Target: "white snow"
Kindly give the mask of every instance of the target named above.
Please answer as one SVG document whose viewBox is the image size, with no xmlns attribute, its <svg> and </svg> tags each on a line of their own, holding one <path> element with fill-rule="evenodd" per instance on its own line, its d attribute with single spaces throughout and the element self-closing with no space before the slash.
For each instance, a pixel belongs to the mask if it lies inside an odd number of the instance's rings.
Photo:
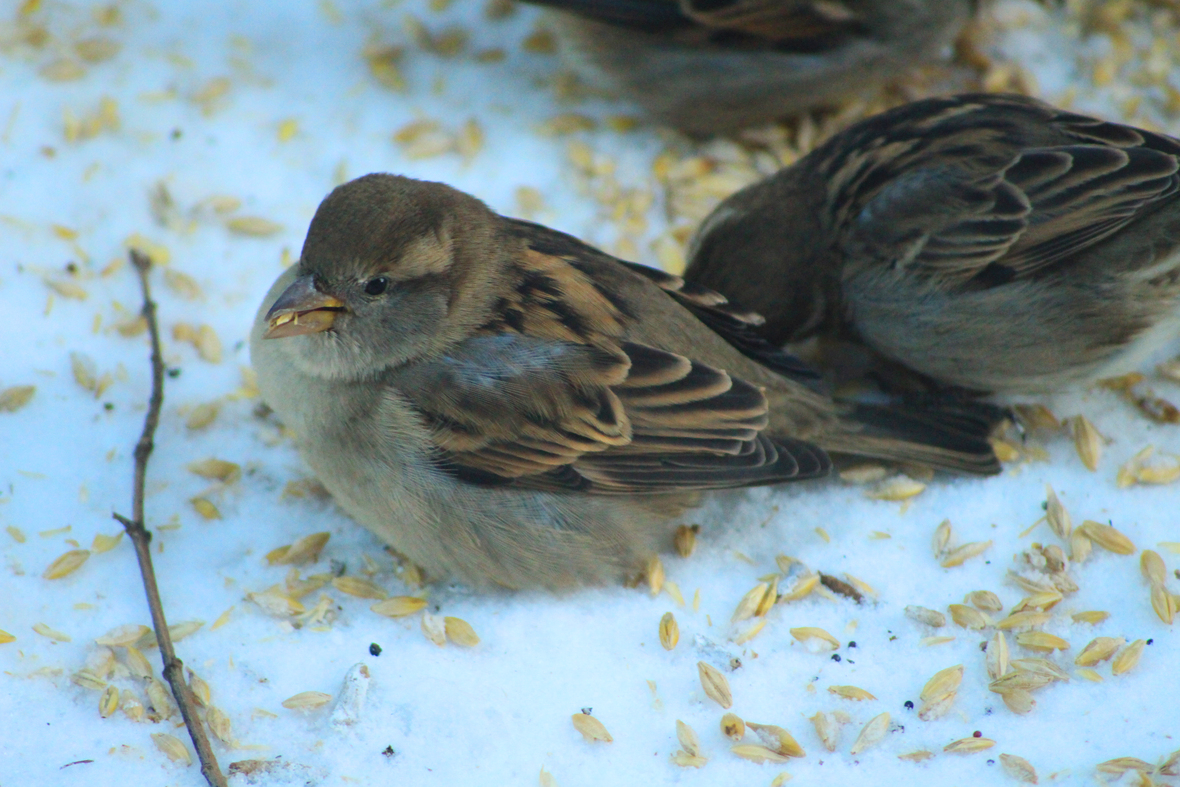
<svg viewBox="0 0 1180 787">
<path fill-rule="evenodd" d="M 318 564 L 300 568 L 305 577 L 338 562 L 359 577 L 368 557 L 380 570 L 370 577 L 393 595 L 407 594 L 380 542 L 326 502 L 282 495 L 285 485 L 308 475 L 290 443 L 252 413 L 257 400 L 233 397 L 248 361 L 244 340 L 258 301 L 281 269 L 282 251 L 297 255 L 309 218 L 338 175 L 390 171 L 449 182 L 511 215 L 519 185 L 539 188 L 548 206 L 536 219 L 610 248 L 617 235 L 570 172 L 565 139 L 540 136 L 535 128 L 560 111 L 551 89 L 557 58 L 520 51 L 538 16 L 528 8 L 493 23 L 469 0 L 435 13 L 421 0 L 380 4 L 132 2 L 120 4 L 121 22 L 102 28 L 89 6 L 50 2 L 27 18 L 51 32 L 43 48 L 16 42 L 17 23 L 6 22 L 0 72 L 0 293 L 6 308 L 0 386 L 36 385 L 35 398 L 17 413 L 0 413 L 0 526 L 20 529 L 26 541 L 0 532 L 0 629 L 17 637 L 0 649 L 0 781 L 13 785 L 201 785 L 200 770 L 168 762 L 149 735 L 167 731 L 189 744 L 183 727 L 98 716 L 99 693 L 70 682 L 96 650 L 93 640 L 118 625 L 150 622 L 134 556 L 127 539 L 61 580 L 40 576 L 59 554 L 120 531 L 110 512 L 129 513 L 132 458 L 149 388 L 146 337 L 125 338 L 111 329 L 139 309 L 139 292 L 130 267 L 99 276 L 136 232 L 169 249 L 170 268 L 195 278 L 204 294 L 188 301 L 153 275 L 171 377 L 149 473 L 147 505 L 156 569 L 170 622 L 205 621 L 177 652 L 212 688 L 212 702 L 231 718 L 236 746 L 214 745 L 223 769 L 239 760 L 280 758 L 285 764 L 252 784 L 537 785 L 542 767 L 562 785 L 766 784 L 786 770 L 801 784 L 1002 784 L 1000 752 L 1024 756 L 1047 782 L 1088 783 L 1098 762 L 1125 755 L 1154 763 L 1180 747 L 1178 634 L 1155 616 L 1136 556 L 1095 553 L 1070 572 L 1081 589 L 1061 602 L 1046 630 L 1070 641 L 1070 650 L 1052 658 L 1075 677 L 1036 692 L 1034 712 L 1018 717 L 988 690 L 981 645 L 992 631 L 929 630 L 903 616 L 909 603 L 942 610 L 976 588 L 997 592 L 1007 608 L 1026 595 L 1003 578 L 1032 542 L 1056 543 L 1046 524 L 1020 536 L 1041 514 L 1045 483 L 1052 484 L 1075 520 L 1111 521 L 1140 548 L 1160 551 L 1176 593 L 1178 556 L 1157 544 L 1180 541 L 1180 486 L 1115 488 L 1116 468 L 1146 445 L 1180 452 L 1180 426 L 1152 424 L 1110 390 L 1066 394 L 1045 401 L 1059 416 L 1086 414 L 1109 439 L 1098 472 L 1085 470 L 1066 435 L 1047 438 L 1050 461 L 1016 465 L 994 480 L 938 478 L 909 505 L 865 499 L 863 487 L 830 482 L 717 496 L 687 520 L 704 525 L 695 556 L 663 560 L 688 604 L 622 587 L 565 593 L 473 593 L 459 586 L 430 586 L 429 611 L 468 620 L 482 640 L 475 648 L 437 647 L 422 634 L 418 616 L 393 621 L 368 611 L 372 602 L 325 588 L 338 607 L 331 626 L 294 628 L 244 598 L 284 581 L 288 566 L 267 566 L 266 553 L 311 532 L 332 533 Z M 771 609 L 763 632 L 741 647 L 729 641 L 728 618 L 743 595 L 775 567 L 778 553 L 837 577 L 848 571 L 880 593 L 862 605 L 815 596 Z M 740 717 L 789 729 L 808 754 L 783 765 L 756 765 L 733 756 L 718 724 L 723 711 L 700 689 L 698 659 L 725 670 Z M 478 118 L 487 144 L 469 163 L 456 154 L 410 161 L 391 134 L 421 116 L 452 130 Z M 241 199 L 235 216 L 260 216 L 283 226 L 270 238 L 234 236 L 206 202 L 190 226 L 163 227 L 152 218 L 147 195 L 163 180 L 187 223 L 192 207 L 217 194 Z M 623 134 L 601 128 L 576 135 L 618 162 L 619 181 L 652 189 L 651 162 L 666 138 L 650 127 Z M 1098 635 L 1152 640 L 1135 669 L 1097 684 L 1075 676 L 1073 657 Z M 119 41 L 122 52 L 73 81 L 50 82 L 38 71 L 93 34 Z M 938 669 L 962 663 L 966 675 L 952 711 L 929 723 L 904 706 Z M 458 22 L 471 33 L 465 54 L 447 59 L 410 44 L 401 19 L 409 12 L 437 31 Z M 184 466 L 213 456 L 242 464 L 242 480 L 207 494 L 223 518 L 205 521 L 188 501 L 211 486 Z M 372 40 L 404 46 L 405 94 L 383 89 L 360 54 Z M 941 569 L 930 551 L 931 535 L 948 517 L 960 543 L 992 539 L 991 549 L 957 568 Z M 1052 62 L 1057 30 L 1020 31 L 1051 97 L 1077 76 Z M 63 139 L 63 117 L 92 115 L 105 95 L 117 101 L 121 126 L 72 143 Z M 209 363 L 170 335 L 178 322 L 210 325 L 224 346 L 221 363 Z M 700 771 L 673 766 L 677 718 L 695 728 L 709 761 Z M 808 718 L 820 710 L 849 713 L 836 753 L 824 750 Z M 882 742 L 854 757 L 847 752 L 863 723 L 886 710 L 895 724 Z M 84 353 L 112 383 L 98 398 L 74 382 L 70 353 Z M 794 641 L 790 627 L 820 626 L 840 639 L 839 660 Z M 339 696 L 349 674 L 346 705 L 291 712 L 281 701 L 306 690 Z M 615 740 L 588 744 L 569 717 L 589 707 Z M 977 755 L 942 754 L 942 746 L 978 731 L 997 745 Z M 203 431 L 184 426 L 193 406 L 222 399 L 219 417 Z M 680 624 L 680 643 L 671 653 L 660 647 L 656 625 L 669 610 Z M 576 109 L 595 116 L 635 113 L 624 103 L 596 97 Z M 193 98 L 217 77 L 230 77 L 230 90 L 205 110 Z M 833 684 L 859 685 L 878 699 L 852 703 L 827 692 Z M 51 294 L 46 277 L 84 287 L 85 301 Z M 1092 608 L 1112 613 L 1098 626 L 1070 622 L 1069 614 Z M 471 53 L 498 47 L 508 52 L 502 63 L 477 63 Z M 1180 386 L 1153 378 L 1157 394 L 1180 402 Z M 649 211 L 650 239 L 666 227 L 658 204 Z M 921 765 L 897 759 L 920 748 L 937 754 Z M 37 623 L 70 636 L 60 643 L 33 631 Z M 280 142 L 280 123 L 297 121 L 294 137 Z M 936 633 L 955 637 L 947 644 L 921 644 Z M 113 684 L 132 690 L 133 679 L 117 672 Z M 1012 657 L 1036 655 L 1014 644 Z"/>
</svg>

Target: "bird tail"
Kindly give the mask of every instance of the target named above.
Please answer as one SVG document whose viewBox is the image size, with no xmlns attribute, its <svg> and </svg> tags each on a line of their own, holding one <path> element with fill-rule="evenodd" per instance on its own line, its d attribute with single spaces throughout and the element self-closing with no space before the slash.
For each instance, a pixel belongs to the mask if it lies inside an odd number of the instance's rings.
<svg viewBox="0 0 1180 787">
<path fill-rule="evenodd" d="M 901 405 L 849 404 L 843 416 L 850 429 L 826 436 L 818 443 L 838 461 L 842 457 L 858 457 L 925 464 L 938 469 L 975 475 L 996 475 L 1002 470 L 989 437 L 1008 417 L 1006 410 L 985 403 L 955 402 L 951 403 L 929 403 L 922 406 Z"/>
</svg>

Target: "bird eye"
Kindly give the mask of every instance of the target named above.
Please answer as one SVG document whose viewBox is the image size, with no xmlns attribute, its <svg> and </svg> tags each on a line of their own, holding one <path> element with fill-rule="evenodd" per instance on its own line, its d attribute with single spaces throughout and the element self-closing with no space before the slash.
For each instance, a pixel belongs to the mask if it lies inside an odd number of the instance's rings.
<svg viewBox="0 0 1180 787">
<path fill-rule="evenodd" d="M 389 283 L 386 277 L 376 277 L 367 281 L 364 286 L 364 292 L 369 295 L 374 296 L 380 295 L 386 291 Z"/>
</svg>

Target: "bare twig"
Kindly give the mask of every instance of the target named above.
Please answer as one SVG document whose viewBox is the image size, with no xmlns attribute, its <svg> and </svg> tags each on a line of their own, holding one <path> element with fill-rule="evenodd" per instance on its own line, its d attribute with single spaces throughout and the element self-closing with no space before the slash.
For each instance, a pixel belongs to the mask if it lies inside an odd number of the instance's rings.
<svg viewBox="0 0 1180 787">
<path fill-rule="evenodd" d="M 142 314 L 147 323 L 151 342 L 152 389 L 143 430 L 134 452 L 135 460 L 132 519 L 114 512 L 113 517 L 123 525 L 135 548 L 155 632 L 163 663 L 163 676 L 169 683 L 199 758 L 203 775 L 212 787 L 226 787 L 227 783 L 221 771 L 197 712 L 192 691 L 184 679 L 182 661 L 176 656 L 166 621 L 150 554 L 151 534 L 144 525 L 144 500 L 147 463 L 154 446 L 153 439 L 158 424 L 163 398 L 164 369 L 155 304 L 151 297 L 149 277 L 151 263 L 149 257 L 133 249 L 130 257 L 139 279 L 143 296 Z"/>
</svg>

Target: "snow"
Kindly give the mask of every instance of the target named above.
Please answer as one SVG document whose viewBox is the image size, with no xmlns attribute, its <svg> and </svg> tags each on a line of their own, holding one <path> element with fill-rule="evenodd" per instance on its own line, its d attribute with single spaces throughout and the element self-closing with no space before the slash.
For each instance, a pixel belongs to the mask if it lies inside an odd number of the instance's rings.
<svg viewBox="0 0 1180 787">
<path fill-rule="evenodd" d="M 124 3 L 118 24 L 102 28 L 90 7 L 49 2 L 29 17 L 53 36 L 42 48 L 8 40 L 0 65 L 1 235 L 0 291 L 8 308 L 0 386 L 36 385 L 36 395 L 19 413 L 0 413 L 0 527 L 19 529 L 25 541 L 1 532 L 0 628 L 17 639 L 0 647 L 3 780 L 13 785 L 203 784 L 199 769 L 171 763 L 153 744 L 150 733 L 169 732 L 189 744 L 183 727 L 98 716 L 98 692 L 70 682 L 96 650 L 93 640 L 118 625 L 150 622 L 133 553 L 127 539 L 60 580 L 40 576 L 58 555 L 120 531 L 110 512 L 129 514 L 132 456 L 149 388 L 146 336 L 126 338 L 110 328 L 132 317 L 141 300 L 130 267 L 100 275 L 135 232 L 169 249 L 169 268 L 193 276 L 203 294 L 188 301 L 156 271 L 154 279 L 171 376 L 149 473 L 147 506 L 156 570 L 170 623 L 205 621 L 177 652 L 212 688 L 212 702 L 232 719 L 234 747 L 214 742 L 220 762 L 282 758 L 257 784 L 537 784 L 542 767 L 561 784 L 767 784 L 785 770 L 801 783 L 1008 784 L 997 755 L 1018 754 L 1059 783 L 1088 783 L 1098 762 L 1125 755 L 1154 763 L 1178 748 L 1177 634 L 1153 613 L 1137 559 L 1101 550 L 1070 572 L 1081 589 L 1060 603 L 1045 630 L 1069 640 L 1070 651 L 1053 657 L 1072 677 L 1038 691 L 1034 712 L 1018 717 L 988 690 L 981 645 L 992 631 L 931 630 L 904 617 L 906 604 L 944 610 L 973 589 L 992 589 L 1009 607 L 1026 594 L 1003 579 L 1029 544 L 1057 542 L 1045 524 L 1021 536 L 1040 516 L 1048 482 L 1075 518 L 1111 522 L 1141 549 L 1156 549 L 1173 572 L 1180 559 L 1158 543 L 1180 541 L 1178 486 L 1116 488 L 1115 470 L 1146 445 L 1180 452 L 1178 427 L 1151 423 L 1112 391 L 1092 390 L 1044 400 L 1057 415 L 1085 414 L 1109 440 L 1097 473 L 1084 468 L 1065 434 L 1042 437 L 1050 460 L 1016 465 L 994 480 L 938 478 L 907 504 L 866 499 L 865 488 L 835 481 L 715 496 L 687 521 L 703 524 L 696 555 L 663 558 L 686 603 L 619 586 L 571 593 L 475 593 L 454 584 L 429 587 L 430 612 L 468 620 L 482 640 L 475 648 L 438 647 L 423 636 L 417 616 L 392 621 L 368 611 L 372 602 L 326 588 L 338 608 L 331 625 L 295 627 L 244 598 L 283 581 L 289 567 L 267 565 L 266 553 L 316 531 L 332 534 L 317 564 L 300 568 L 306 578 L 336 562 L 399 595 L 409 594 L 379 542 L 326 501 L 282 494 L 308 474 L 293 448 L 240 394 L 247 331 L 261 295 L 299 248 L 310 216 L 340 174 L 392 171 L 450 183 L 513 215 L 519 185 L 537 188 L 548 205 L 535 218 L 611 249 L 620 238 L 566 161 L 568 139 L 538 135 L 537 126 L 567 108 L 554 102 L 555 57 L 520 50 L 539 16 L 528 8 L 493 23 L 470 1 L 436 12 L 418 0 L 396 4 Z M 877 590 L 878 600 L 808 598 L 772 608 L 765 629 L 743 646 L 729 641 L 728 617 L 782 553 L 837 578 L 848 572 Z M 741 718 L 788 728 L 808 754 L 780 766 L 738 760 L 718 727 L 723 710 L 700 689 L 698 660 L 723 668 Z M 667 135 L 648 126 L 623 134 L 601 128 L 574 136 L 616 162 L 619 183 L 651 189 L 651 163 Z M 476 117 L 487 139 L 479 155 L 410 159 L 392 132 L 424 117 L 454 131 Z M 1076 676 L 1072 658 L 1096 635 L 1151 640 L 1136 669 L 1095 684 Z M 502 63 L 433 54 L 409 44 L 403 15 L 422 18 L 433 32 L 462 23 L 471 34 L 466 53 L 503 47 Z M 1012 34 L 1051 98 L 1078 75 L 1050 57 L 1062 34 L 1041 24 Z M 120 41 L 122 52 L 73 81 L 50 82 L 38 70 L 93 34 Z M 907 707 L 935 671 L 965 664 L 963 687 L 950 713 L 929 723 Z M 306 690 L 338 695 L 356 663 L 372 675 L 362 707 L 354 671 L 349 710 L 288 711 L 281 701 Z M 404 45 L 405 94 L 381 88 L 360 53 L 371 42 Z M 990 550 L 958 567 L 943 570 L 931 554 L 931 536 L 948 517 L 959 543 L 992 539 Z M 63 118 L 90 116 L 105 95 L 117 101 L 121 126 L 73 143 L 63 139 Z M 233 216 L 259 216 L 282 225 L 268 238 L 234 235 L 205 200 L 217 194 L 242 200 Z M 225 357 L 213 364 L 171 335 L 178 322 L 212 327 Z M 695 728 L 709 762 L 700 770 L 673 766 L 677 718 Z M 185 465 L 213 456 L 241 464 L 243 479 L 213 491 Z M 820 710 L 849 713 L 836 753 L 825 752 L 808 718 Z M 853 758 L 847 751 L 863 723 L 887 710 L 894 726 L 882 742 Z M 75 382 L 70 353 L 84 353 L 112 382 L 99 398 Z M 836 653 L 814 652 L 789 634 L 797 626 L 822 626 L 843 643 Z M 588 743 L 569 721 L 585 707 L 604 723 L 614 742 Z M 177 204 L 172 227 L 156 223 L 147 196 L 163 180 Z M 997 745 L 983 754 L 942 754 L 942 746 L 978 731 Z M 596 118 L 635 112 L 622 102 L 595 96 L 575 108 Z M 659 645 L 657 622 L 671 610 L 680 625 L 680 642 L 670 653 Z M 647 242 L 667 226 L 657 203 L 638 245 L 641 261 L 656 264 Z M 204 430 L 185 427 L 193 407 L 219 400 L 220 415 Z M 854 703 L 828 693 L 829 685 L 857 685 L 878 699 Z M 80 284 L 85 301 L 52 294 L 44 279 Z M 1073 623 L 1068 615 L 1093 608 L 1112 613 L 1099 625 Z M 201 494 L 214 503 L 222 518 L 206 521 L 188 501 Z M 230 77 L 228 94 L 199 103 L 200 94 L 218 77 Z M 1152 379 L 1157 394 L 1180 401 L 1177 384 Z M 920 748 L 937 754 L 921 765 L 897 759 Z M 146 699 L 124 669 L 111 682 Z M 59 642 L 32 631 L 37 623 L 70 636 Z M 288 119 L 298 123 L 293 138 L 278 138 Z M 954 641 L 930 646 L 923 638 L 946 634 Z M 1014 644 L 1012 657 L 1037 655 Z"/>
</svg>

